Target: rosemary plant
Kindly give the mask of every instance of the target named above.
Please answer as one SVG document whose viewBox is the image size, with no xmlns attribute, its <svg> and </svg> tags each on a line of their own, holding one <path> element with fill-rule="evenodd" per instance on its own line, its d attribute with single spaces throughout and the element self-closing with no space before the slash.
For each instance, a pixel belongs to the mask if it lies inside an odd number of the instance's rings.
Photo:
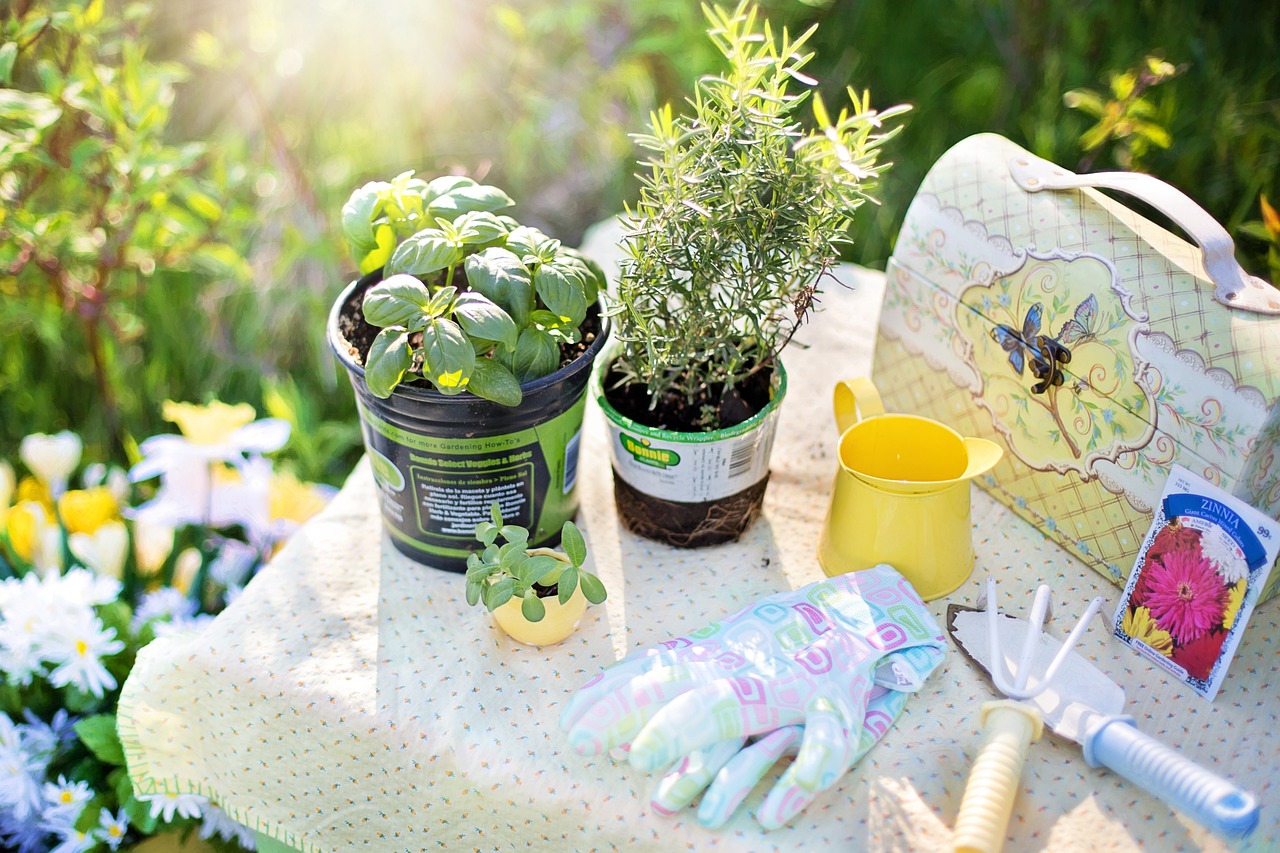
<svg viewBox="0 0 1280 853">
<path fill-rule="evenodd" d="M 818 83 L 801 72 L 814 54 L 802 52 L 814 29 L 794 39 L 784 30 L 778 39 L 767 21 L 758 22 L 758 9 L 743 1 L 731 13 L 718 6 L 703 6 L 713 43 L 729 65 L 725 74 L 701 78 L 689 103 L 693 113 L 674 117 L 669 105 L 651 116 L 650 130 L 633 138 L 652 154 L 649 172 L 640 174 L 640 197 L 624 218 L 623 261 L 614 312 L 620 352 L 612 367 L 623 385 L 645 383 L 653 408 L 672 398 L 701 403 L 703 430 L 717 428 L 715 399 L 758 371 L 769 371 L 813 305 L 823 278 L 838 258 L 854 214 L 888 164 L 878 163 L 879 148 L 899 130 L 885 130 L 884 121 L 908 110 L 904 105 L 877 112 L 870 107 L 868 94 L 848 89 L 850 104 L 833 120 L 813 88 Z M 806 130 L 799 118 L 802 104 L 811 99 L 814 125 Z"/>
</svg>

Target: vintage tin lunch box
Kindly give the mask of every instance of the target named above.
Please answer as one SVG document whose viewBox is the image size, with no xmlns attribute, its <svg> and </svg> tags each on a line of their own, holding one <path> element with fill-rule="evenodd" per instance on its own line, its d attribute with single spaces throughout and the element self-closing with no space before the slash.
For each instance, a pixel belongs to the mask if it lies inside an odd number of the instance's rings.
<svg viewBox="0 0 1280 853">
<path fill-rule="evenodd" d="M 1003 460 L 979 483 L 1019 514 L 1116 583 L 1128 576 L 1172 464 L 1179 463 L 1274 517 L 1280 512 L 1280 406 L 1280 292 L 1239 268 L 1227 232 L 1182 193 L 1149 176 L 1122 172 L 1075 176 L 996 135 L 979 135 L 960 142 L 931 169 L 910 207 L 887 271 L 888 279 L 873 372 L 888 409 L 926 414 L 965 434 L 990 438 L 1006 448 Z M 1178 237 L 1089 186 L 1117 189 L 1148 202 L 1178 224 L 1199 246 Z M 1273 570 L 1262 597 L 1275 595 L 1280 575 Z"/>
</svg>

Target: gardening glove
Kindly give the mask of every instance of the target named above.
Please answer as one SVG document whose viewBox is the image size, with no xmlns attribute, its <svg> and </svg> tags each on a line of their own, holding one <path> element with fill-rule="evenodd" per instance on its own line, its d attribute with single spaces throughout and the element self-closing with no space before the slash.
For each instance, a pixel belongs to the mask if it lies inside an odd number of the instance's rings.
<svg viewBox="0 0 1280 853">
<path fill-rule="evenodd" d="M 915 691 L 943 659 L 945 643 L 938 626 L 909 583 L 891 568 L 881 565 L 771 596 L 703 629 L 626 657 L 587 683 L 568 703 L 560 721 L 576 751 L 595 755 L 629 742 L 630 763 L 649 772 L 718 744 L 803 724 L 797 759 L 783 778 L 808 799 L 830 786 L 876 741 L 863 733 L 873 692 L 878 684 L 890 694 Z M 696 759 L 719 770 L 730 747 L 722 746 Z M 778 815 L 794 816 L 807 803 L 779 805 Z M 902 708 L 899 704 L 878 731 L 882 732 Z"/>
<path fill-rule="evenodd" d="M 752 790 L 780 758 L 796 753 L 802 741 L 803 726 L 787 726 L 758 739 L 744 747 L 745 740 L 735 739 L 721 742 L 678 761 L 656 785 L 651 800 L 651 806 L 655 813 L 670 816 L 689 805 L 698 794 L 703 794 L 696 813 L 698 822 L 709 829 L 717 829 L 726 823 Z M 871 691 L 858 744 L 851 752 L 847 767 L 839 773 L 833 783 L 860 760 L 879 740 L 900 714 L 909 694 L 877 685 Z M 792 764 L 775 784 L 756 814 L 758 822 L 766 830 L 780 828 L 807 807 L 827 786 L 809 792 L 796 781 L 796 769 Z"/>
</svg>

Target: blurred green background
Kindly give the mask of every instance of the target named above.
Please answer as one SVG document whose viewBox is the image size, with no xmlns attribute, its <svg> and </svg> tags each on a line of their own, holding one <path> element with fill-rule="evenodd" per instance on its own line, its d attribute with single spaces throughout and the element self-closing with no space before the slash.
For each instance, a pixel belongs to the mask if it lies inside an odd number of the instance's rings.
<svg viewBox="0 0 1280 853">
<path fill-rule="evenodd" d="M 301 477 L 339 483 L 359 455 L 352 393 L 323 342 L 329 302 L 354 274 L 337 227 L 341 205 L 356 185 L 405 171 L 462 173 L 504 187 L 519 203 L 514 215 L 571 243 L 631 197 L 636 154 L 627 135 L 643 128 L 651 108 L 686 97 L 698 75 L 716 71 L 700 9 L 689 0 L 311 0 L 168 0 L 145 3 L 1 1 L 0 28 L 0 456 L 12 458 L 24 433 L 72 428 L 90 443 L 89 457 L 127 463 L 135 441 L 169 428 L 158 418 L 161 400 L 245 402 L 296 424 L 287 459 Z M 1135 168 L 1163 177 L 1194 197 L 1232 231 L 1246 267 L 1280 280 L 1280 221 L 1262 199 L 1280 200 L 1280 4 L 1136 0 L 1124 3 L 1071 0 L 767 0 L 761 6 L 775 26 L 797 30 L 819 23 L 811 66 L 829 104 L 839 101 L 846 85 L 870 89 L 876 105 L 915 105 L 889 156 L 896 164 L 881 188 L 882 207 L 861 211 L 849 259 L 882 267 L 911 196 L 930 165 L 952 144 L 973 132 L 998 131 L 1042 156 L 1076 169 Z"/>
</svg>

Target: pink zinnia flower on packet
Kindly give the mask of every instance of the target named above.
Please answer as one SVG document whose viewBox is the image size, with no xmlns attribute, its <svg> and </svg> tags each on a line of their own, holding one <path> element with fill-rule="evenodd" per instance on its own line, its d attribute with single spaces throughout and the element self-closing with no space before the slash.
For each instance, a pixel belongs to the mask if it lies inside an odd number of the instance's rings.
<svg viewBox="0 0 1280 853">
<path fill-rule="evenodd" d="M 1170 633 L 1179 644 L 1185 644 L 1202 636 L 1221 623 L 1228 598 L 1227 588 L 1208 560 L 1196 548 L 1168 551 L 1147 568 L 1147 594 L 1145 603 L 1160 626 Z"/>
</svg>

